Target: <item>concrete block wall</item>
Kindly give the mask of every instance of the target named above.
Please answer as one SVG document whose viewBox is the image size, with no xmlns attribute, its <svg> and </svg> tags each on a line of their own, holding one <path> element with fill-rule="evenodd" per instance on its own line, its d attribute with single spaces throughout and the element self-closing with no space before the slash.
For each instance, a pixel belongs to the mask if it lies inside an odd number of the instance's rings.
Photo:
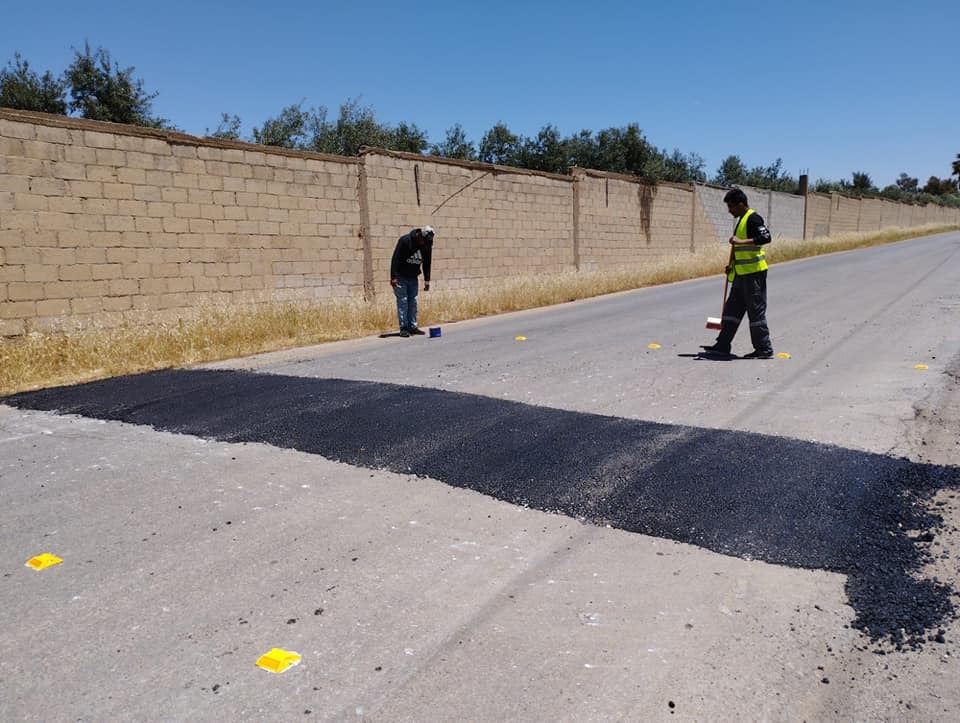
<svg viewBox="0 0 960 723">
<path fill-rule="evenodd" d="M 809 193 L 805 198 L 805 239 L 812 239 L 829 235 L 832 206 L 832 200 L 829 194 Z"/>
<path fill-rule="evenodd" d="M 861 207 L 858 231 L 863 232 L 879 231 L 883 227 L 883 206 L 884 202 L 880 199 L 870 198 L 862 198 L 860 201 Z"/>
<path fill-rule="evenodd" d="M 888 228 L 909 228 L 934 223 L 960 225 L 960 209 L 930 204 L 925 206 L 898 203 L 884 199 L 847 197 L 836 193 L 826 194 L 810 193 L 806 198 L 805 208 L 806 220 L 806 238 L 854 232 L 870 232 Z"/>
<path fill-rule="evenodd" d="M 573 169 L 576 187 L 579 270 L 596 271 L 641 267 L 646 264 L 688 253 L 697 248 L 717 241 L 710 221 L 692 186 L 677 184 L 646 184 L 633 177 L 584 169 Z"/>
<path fill-rule="evenodd" d="M 680 254 L 727 239 L 733 224 L 722 202 L 723 189 L 665 183 L 651 186 L 631 177 L 577 168 L 564 176 L 373 149 L 352 159 L 200 138 L 172 132 L 0 109 L 0 336 L 81 324 L 147 323 L 188 317 L 207 304 L 251 304 L 388 294 L 389 262 L 396 239 L 411 228 L 429 224 L 437 229 L 434 276 L 440 287 L 468 287 L 508 275 L 614 270 Z M 821 194 L 798 197 L 745 188 L 752 206 L 768 220 L 775 235 L 801 236 L 804 216 L 807 237 L 891 226 L 909 227 L 934 222 L 960 224 L 960 209 L 915 206 Z"/>
<path fill-rule="evenodd" d="M 803 197 L 795 195 L 743 186 L 742 190 L 746 193 L 749 205 L 763 217 L 774 238 L 784 238 L 803 239 L 805 202 Z M 729 189 L 706 185 L 697 185 L 697 192 L 705 207 L 707 215 L 711 221 L 718 239 L 728 239 L 733 230 L 733 221 L 722 199 Z"/>
<path fill-rule="evenodd" d="M 434 256 L 434 278 L 446 288 L 463 288 L 487 279 L 530 274 L 553 274 L 574 269 L 572 177 L 533 173 L 487 164 L 443 160 L 411 154 L 368 149 L 362 156 L 367 193 L 374 293 L 383 293 L 389 280 L 390 262 L 397 238 L 413 228 L 430 225 L 437 229 Z"/>
<path fill-rule="evenodd" d="M 804 239 L 804 224 L 805 202 L 804 198 L 798 195 L 779 192 L 770 192 L 770 203 L 768 215 L 764 217 L 772 233 L 774 238 Z"/>
<path fill-rule="evenodd" d="M 831 198 L 830 223 L 830 234 L 857 232 L 859 228 L 861 204 L 859 199 L 836 194 L 830 194 Z"/>
<path fill-rule="evenodd" d="M 141 319 L 179 318 L 202 304 L 231 304 L 354 295 L 362 286 L 356 162 L 346 159 L 274 152 L 244 144 L 203 144 L 191 136 L 71 119 L 2 111 L 0 125 L 0 335 L 19 334 L 31 329 L 94 321 L 108 326 Z"/>
<path fill-rule="evenodd" d="M 709 220 L 715 237 L 718 242 L 722 242 L 730 237 L 733 227 L 733 220 L 726 207 L 723 198 L 729 189 L 714 186 L 697 184 L 696 189 L 697 195 L 705 214 Z M 747 199 L 752 201 L 749 195 Z"/>
</svg>

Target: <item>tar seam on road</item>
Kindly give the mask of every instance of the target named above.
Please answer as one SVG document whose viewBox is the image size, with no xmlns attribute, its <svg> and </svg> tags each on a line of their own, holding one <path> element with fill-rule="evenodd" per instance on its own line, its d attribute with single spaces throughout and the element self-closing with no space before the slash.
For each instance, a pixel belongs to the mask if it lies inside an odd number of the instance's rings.
<svg viewBox="0 0 960 723">
<path fill-rule="evenodd" d="M 120 421 L 227 442 L 256 442 L 315 454 L 352 465 L 432 478 L 509 502 L 626 530 L 692 544 L 726 555 L 801 568 L 827 570 L 847 575 L 846 593 L 856 614 L 854 626 L 875 641 L 888 640 L 898 647 L 917 647 L 929 638 L 932 630 L 956 617 L 955 590 L 939 579 L 922 579 L 918 573 L 932 558 L 930 543 L 944 522 L 931 508 L 930 499 L 941 489 L 960 490 L 960 467 L 930 465 L 828 445 L 757 434 L 654 423 L 535 406 L 475 395 L 373 382 L 283 376 L 240 371 L 170 370 L 14 395 L 0 400 L 10 406 Z"/>
</svg>

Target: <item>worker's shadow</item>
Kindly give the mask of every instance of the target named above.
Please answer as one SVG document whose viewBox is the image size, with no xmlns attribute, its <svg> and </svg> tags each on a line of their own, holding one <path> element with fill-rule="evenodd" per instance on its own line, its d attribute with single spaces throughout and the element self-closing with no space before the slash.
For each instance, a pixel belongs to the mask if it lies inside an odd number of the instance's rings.
<svg viewBox="0 0 960 723">
<path fill-rule="evenodd" d="M 701 352 L 697 353 L 681 353 L 676 356 L 683 358 L 690 358 L 695 360 L 699 360 L 721 362 L 727 362 L 739 359 L 739 357 L 732 355 L 728 355 L 705 352 Z"/>
<path fill-rule="evenodd" d="M 389 332 L 383 333 L 379 335 L 379 338 L 400 337 L 401 337 L 401 332 L 397 331 L 395 332 Z"/>
</svg>

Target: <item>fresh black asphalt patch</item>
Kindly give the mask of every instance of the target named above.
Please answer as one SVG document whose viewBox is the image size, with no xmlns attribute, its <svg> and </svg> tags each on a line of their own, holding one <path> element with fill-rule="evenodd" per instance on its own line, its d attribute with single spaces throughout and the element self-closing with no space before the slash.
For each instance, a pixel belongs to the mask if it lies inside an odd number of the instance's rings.
<svg viewBox="0 0 960 723">
<path fill-rule="evenodd" d="M 930 503 L 939 489 L 960 490 L 960 468 L 929 465 L 833 446 L 750 433 L 670 425 L 547 408 L 467 394 L 371 382 L 284 376 L 235 371 L 171 370 L 15 395 L 0 400 L 10 406 L 120 421 L 227 442 L 254 442 L 295 449 L 358 466 L 429 477 L 506 501 L 626 530 L 688 543 L 730 556 L 846 574 L 848 599 L 857 614 L 853 625 L 875 641 L 889 641 L 898 647 L 918 647 L 955 616 L 957 592 L 942 580 L 920 578 L 921 568 L 932 559 L 931 544 L 944 523 Z"/>
</svg>

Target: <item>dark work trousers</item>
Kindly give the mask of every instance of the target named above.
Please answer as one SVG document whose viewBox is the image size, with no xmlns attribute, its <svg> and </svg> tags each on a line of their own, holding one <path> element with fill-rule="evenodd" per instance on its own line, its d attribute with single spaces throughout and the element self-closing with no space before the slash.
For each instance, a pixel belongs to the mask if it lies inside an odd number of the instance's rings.
<svg viewBox="0 0 960 723">
<path fill-rule="evenodd" d="M 717 347 L 729 350 L 744 314 L 748 315 L 752 343 L 755 350 L 761 352 L 769 352 L 773 350 L 766 318 L 766 289 L 767 271 L 763 270 L 752 274 L 736 275 L 731 285 L 730 292 L 723 308 L 722 325 L 716 343 Z"/>
</svg>

